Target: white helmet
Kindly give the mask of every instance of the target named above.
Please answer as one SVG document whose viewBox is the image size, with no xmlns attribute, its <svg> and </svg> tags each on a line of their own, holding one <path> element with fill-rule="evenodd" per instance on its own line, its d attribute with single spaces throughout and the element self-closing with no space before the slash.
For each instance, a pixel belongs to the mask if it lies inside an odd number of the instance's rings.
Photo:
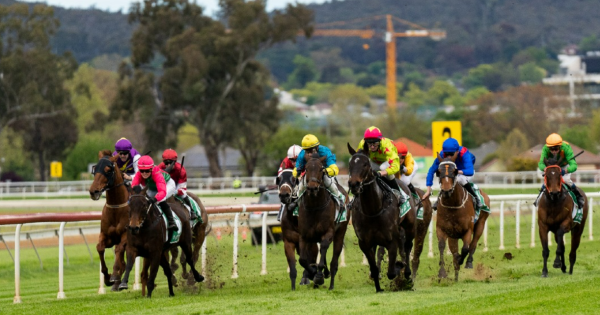
<svg viewBox="0 0 600 315">
<path fill-rule="evenodd" d="M 290 159 L 296 159 L 299 153 L 301 152 L 302 148 L 298 145 L 293 145 L 288 149 L 287 153 L 287 157 Z"/>
</svg>

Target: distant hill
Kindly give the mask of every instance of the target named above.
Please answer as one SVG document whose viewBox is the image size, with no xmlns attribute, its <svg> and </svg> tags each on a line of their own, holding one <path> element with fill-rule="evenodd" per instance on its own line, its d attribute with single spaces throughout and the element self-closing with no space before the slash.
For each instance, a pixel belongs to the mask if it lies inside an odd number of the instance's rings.
<svg viewBox="0 0 600 315">
<path fill-rule="evenodd" d="M 353 0 L 339 1 L 333 0 L 329 3 L 309 5 L 315 12 L 317 23 L 344 21 L 377 15 L 388 14 L 431 28 L 446 29 L 448 38 L 438 42 L 421 38 L 398 39 L 398 59 L 439 74 L 450 75 L 482 63 L 491 63 L 501 61 L 510 61 L 516 52 L 530 46 L 545 48 L 549 54 L 555 54 L 563 45 L 579 42 L 583 37 L 600 33 L 600 21 L 597 17 L 598 2 L 586 0 L 537 0 L 517 1 L 495 0 Z M 122 13 L 111 13 L 95 9 L 88 10 L 55 8 L 56 17 L 61 21 L 61 28 L 52 43 L 57 52 L 71 50 L 79 61 L 88 61 L 100 55 L 113 54 L 124 56 L 129 55 L 129 39 L 134 28 L 127 23 L 127 15 Z M 280 45 L 262 54 L 261 59 L 266 61 L 277 78 L 283 80 L 293 69 L 292 58 L 297 54 L 321 56 L 317 61 L 333 60 L 344 66 L 362 67 L 377 61 L 385 60 L 384 42 L 380 39 L 365 40 L 358 38 L 315 38 L 308 40 L 301 39 L 297 44 L 286 44 Z M 341 26 L 340 28 L 384 28 L 386 23 L 382 21 Z M 0 4 L 12 4 L 15 0 L 0 0 Z M 401 24 L 395 23 L 396 30 L 406 30 Z M 362 44 L 367 44 L 371 47 L 366 51 Z"/>
</svg>

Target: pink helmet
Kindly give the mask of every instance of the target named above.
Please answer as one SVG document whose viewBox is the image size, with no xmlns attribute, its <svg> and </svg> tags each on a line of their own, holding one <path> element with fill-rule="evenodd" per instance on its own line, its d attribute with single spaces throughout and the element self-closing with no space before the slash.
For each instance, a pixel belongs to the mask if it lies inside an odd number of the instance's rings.
<svg viewBox="0 0 600 315">
<path fill-rule="evenodd" d="M 382 139 L 383 137 L 382 133 L 381 133 L 380 129 L 374 126 L 371 126 L 365 130 L 364 137 L 365 141 L 367 139 Z"/>
<path fill-rule="evenodd" d="M 293 145 L 288 149 L 287 156 L 290 159 L 296 159 L 298 155 L 302 150 L 302 148 L 298 145 Z"/>
<path fill-rule="evenodd" d="M 153 159 L 149 156 L 147 155 L 143 155 L 138 161 L 138 166 L 140 170 L 144 170 L 151 169 L 154 167 L 154 163 Z"/>
</svg>

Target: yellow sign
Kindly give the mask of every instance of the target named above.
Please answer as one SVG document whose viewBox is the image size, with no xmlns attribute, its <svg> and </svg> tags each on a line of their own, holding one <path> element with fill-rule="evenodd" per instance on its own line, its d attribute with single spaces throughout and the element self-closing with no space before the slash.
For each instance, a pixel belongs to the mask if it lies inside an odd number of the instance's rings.
<svg viewBox="0 0 600 315">
<path fill-rule="evenodd" d="M 460 145 L 462 145 L 462 127 L 460 121 L 436 121 L 432 123 L 432 146 L 433 156 L 437 158 L 437 153 L 442 151 L 442 144 L 446 139 L 451 137 L 457 140 Z"/>
<path fill-rule="evenodd" d="M 53 161 L 50 166 L 50 171 L 51 177 L 56 178 L 58 178 L 62 177 L 62 164 L 61 162 Z"/>
</svg>

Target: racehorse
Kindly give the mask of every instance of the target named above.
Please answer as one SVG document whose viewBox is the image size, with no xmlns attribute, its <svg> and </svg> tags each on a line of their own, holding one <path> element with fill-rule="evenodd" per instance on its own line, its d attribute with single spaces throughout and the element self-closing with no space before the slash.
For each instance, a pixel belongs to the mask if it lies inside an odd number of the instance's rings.
<svg viewBox="0 0 600 315">
<path fill-rule="evenodd" d="M 305 158 L 307 162 L 305 168 L 304 182 L 306 190 L 298 201 L 299 207 L 298 226 L 300 234 L 300 264 L 312 274 L 316 273 L 314 280 L 315 287 L 324 284 L 324 279 L 329 276 L 326 268 L 326 254 L 329 247 L 333 242 L 333 253 L 330 265 L 331 280 L 329 290 L 333 290 L 335 277 L 338 269 L 338 259 L 343 248 L 344 238 L 351 214 L 348 210 L 347 221 L 335 224 L 337 203 L 329 191 L 325 188 L 323 176 L 327 176 L 323 163 L 327 157 L 310 157 L 306 154 Z M 314 260 L 312 256 L 315 243 L 321 243 L 320 252 L 321 256 L 316 269 L 309 264 Z M 348 197 L 344 189 L 338 183 L 332 183 L 338 185 L 339 190 L 345 195 L 347 205 Z"/>
<path fill-rule="evenodd" d="M 199 258 L 199 253 L 207 234 L 210 232 L 210 226 L 208 220 L 208 215 L 204 206 L 199 198 L 194 193 L 187 192 L 187 194 L 190 198 L 194 199 L 200 208 L 202 223 L 197 223 L 192 230 L 192 244 L 193 249 L 192 256 L 194 265 L 196 264 Z M 179 256 L 179 261 L 182 267 L 182 278 L 187 279 L 187 283 L 189 286 L 193 285 L 195 281 L 193 277 L 189 277 L 186 264 L 186 255 L 182 252 L 180 257 L 178 247 L 175 246 L 170 248 L 171 258 L 170 266 L 173 273 L 180 267 L 176 262 Z M 177 281 L 176 277 L 173 277 L 173 282 L 174 286 L 177 286 Z"/>
<path fill-rule="evenodd" d="M 440 267 L 438 277 L 443 278 L 447 277 L 444 260 L 444 251 L 447 239 L 450 250 L 453 255 L 453 262 L 455 270 L 455 281 L 458 281 L 458 276 L 460 267 L 463 263 L 466 256 L 469 255 L 465 268 L 472 269 L 473 255 L 477 247 L 477 243 L 483 232 L 486 221 L 490 213 L 481 210 L 477 222 L 475 222 L 475 205 L 471 196 L 461 185 L 456 186 L 456 177 L 459 173 L 455 162 L 459 152 L 456 152 L 453 156 L 445 158 L 438 154 L 438 158 L 440 163 L 436 174 L 439 178 L 441 192 L 440 193 L 437 211 L 436 230 L 438 241 L 438 247 L 440 254 Z M 489 207 L 490 203 L 489 196 L 482 191 L 480 191 L 484 199 L 485 204 Z M 463 245 L 460 255 L 458 252 L 458 239 L 462 239 Z"/>
<path fill-rule="evenodd" d="M 554 233 L 557 245 L 556 258 L 553 264 L 553 268 L 560 268 L 564 274 L 566 270 L 564 254 L 565 252 L 565 246 L 563 236 L 571 231 L 571 250 L 569 254 L 569 261 L 570 263 L 569 274 L 573 274 L 573 268 L 576 261 L 576 252 L 579 246 L 584 229 L 588 213 L 589 206 L 587 197 L 581 189 L 577 188 L 585 200 L 581 224 L 574 224 L 571 210 L 577 205 L 568 195 L 567 189 L 563 186 L 563 182 L 560 165 L 562 158 L 558 161 L 551 159 L 544 160 L 546 167 L 544 171 L 544 178 L 546 189 L 538 204 L 538 221 L 539 233 L 543 249 L 542 253 L 543 257 L 543 262 L 542 277 L 548 277 L 547 260 L 549 256 L 548 241 L 548 232 L 550 231 Z"/>
<path fill-rule="evenodd" d="M 127 238 L 126 230 L 127 224 L 129 207 L 127 202 L 129 195 L 121 171 L 116 164 L 116 160 L 119 156 L 112 156 L 112 151 L 109 150 L 99 151 L 99 160 L 93 170 L 94 180 L 89 189 L 91 199 L 95 200 L 99 200 L 103 192 L 106 191 L 106 201 L 102 213 L 99 240 L 96 248 L 100 258 L 101 266 L 101 271 L 104 277 L 104 282 L 106 286 L 112 285 L 112 291 L 117 291 L 120 282 L 121 276 L 125 269 L 125 264 L 124 257 Z M 115 261 L 113 267 L 113 273 L 109 275 L 104 256 L 105 249 L 115 246 Z"/>
<path fill-rule="evenodd" d="M 154 282 L 157 274 L 159 265 L 163 268 L 164 273 L 167 278 L 170 296 L 173 296 L 172 272 L 167 257 L 167 250 L 172 246 L 179 246 L 186 255 L 186 263 L 188 263 L 196 281 L 201 283 L 205 278 L 195 269 L 192 257 L 192 233 L 189 218 L 186 214 L 187 210 L 172 202 L 170 204 L 173 211 L 181 220 L 181 234 L 177 243 L 169 244 L 170 240 L 167 236 L 166 224 L 157 205 L 149 201 L 146 195 L 147 187 L 143 189 L 139 186 L 135 186 L 129 201 L 130 208 L 129 215 L 129 225 L 127 229 L 127 264 L 125 273 L 118 290 L 128 289 L 128 277 L 137 256 L 145 257 L 141 275 L 142 281 L 142 295 L 145 295 L 146 285 L 148 290 L 148 298 L 150 298 L 155 286 Z"/>
<path fill-rule="evenodd" d="M 297 275 L 295 252 L 300 256 L 300 237 L 298 225 L 298 217 L 293 215 L 293 209 L 289 209 L 287 205 L 291 202 L 292 194 L 297 183 L 296 179 L 292 174 L 292 169 L 284 169 L 276 180 L 279 191 L 279 197 L 281 202 L 286 206 L 281 216 L 282 240 L 283 238 L 285 253 L 290 271 L 289 274 L 291 282 L 292 290 L 295 290 L 295 283 Z M 299 285 L 310 285 L 310 279 L 314 279 L 314 274 L 311 275 L 309 270 L 305 269 Z M 314 243 L 311 249 L 311 264 L 315 264 L 318 251 L 318 245 Z"/>
</svg>

